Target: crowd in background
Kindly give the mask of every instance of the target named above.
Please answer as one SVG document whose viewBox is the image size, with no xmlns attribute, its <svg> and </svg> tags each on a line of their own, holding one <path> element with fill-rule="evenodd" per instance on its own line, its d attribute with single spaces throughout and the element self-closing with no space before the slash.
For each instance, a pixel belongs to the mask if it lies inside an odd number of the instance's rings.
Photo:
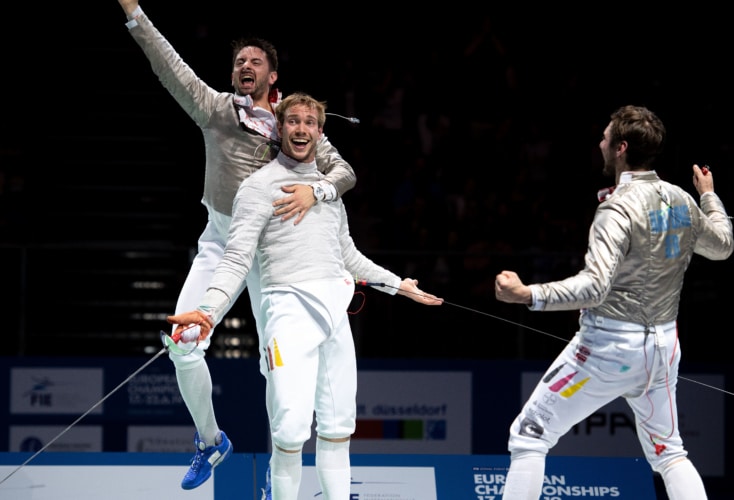
<svg viewBox="0 0 734 500">
<path fill-rule="evenodd" d="M 374 28 L 361 43 L 343 41 L 354 27 L 342 26 L 318 34 L 325 39 L 333 30 L 337 31 L 320 53 L 303 53 L 283 37 L 291 25 L 282 25 L 274 39 L 282 57 L 279 86 L 285 93 L 302 89 L 327 102 L 327 111 L 361 120 L 357 125 L 330 115 L 324 131 L 357 172 L 357 186 L 345 196 L 352 234 L 358 246 L 378 261 L 390 263 L 397 274 L 419 278 L 422 289 L 481 311 L 505 311 L 493 299 L 492 284 L 496 273 L 506 266 L 524 273 L 527 283 L 569 276 L 581 267 L 588 226 L 597 203 L 595 191 L 613 180 L 601 177 L 601 158 L 597 146 L 610 113 L 621 104 L 642 104 L 658 112 L 671 130 L 671 145 L 664 156 L 662 174 L 690 189 L 689 164 L 709 161 L 701 153 L 721 162 L 730 158 L 727 146 L 714 135 L 704 136 L 697 112 L 712 117 L 712 103 L 703 98 L 696 76 L 659 68 L 657 60 L 626 59 L 628 71 L 612 66 L 614 40 L 597 47 L 600 53 L 585 56 L 584 40 L 535 18 L 533 22 L 482 15 L 452 14 L 446 18 L 447 25 L 462 17 L 462 29 L 452 35 L 418 22 L 399 37 L 390 35 L 406 27 L 406 20 L 392 20 Z M 0 241 L 10 241 L 27 226 L 29 209 L 40 208 L 27 179 L 29 157 L 38 158 L 33 141 L 2 141 L 0 176 Z M 156 12 L 156 24 L 168 33 L 185 58 L 208 81 L 227 87 L 229 54 L 225 41 L 241 33 L 216 31 L 214 14 L 185 30 Z M 171 136 L 181 150 L 180 158 L 198 162 L 189 171 L 203 171 L 202 143 L 194 134 L 183 139 Z M 203 214 L 197 198 L 203 178 L 195 175 L 170 180 L 187 184 L 193 198 L 179 202 L 183 210 Z M 115 27 L 116 43 L 133 51 L 124 59 L 136 58 L 118 15 L 117 25 L 106 27 L 107 37 Z M 161 121 L 187 120 L 170 105 Z M 150 81 L 150 91 L 170 100 L 156 81 Z M 443 312 L 444 323 L 448 329 L 456 315 Z M 436 326 L 434 313 L 425 317 L 426 326 Z M 617 47 L 630 58 L 629 44 Z M 177 128 L 174 133 L 195 133 L 193 129 Z M 88 123 L 89 133 L 94 135 L 96 123 Z M 726 189 L 717 189 L 726 203 Z"/>
</svg>

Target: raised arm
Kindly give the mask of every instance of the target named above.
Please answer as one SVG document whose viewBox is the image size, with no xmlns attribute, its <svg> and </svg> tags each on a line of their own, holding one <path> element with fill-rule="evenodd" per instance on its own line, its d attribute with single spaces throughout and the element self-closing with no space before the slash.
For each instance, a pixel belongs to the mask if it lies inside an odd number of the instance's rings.
<svg viewBox="0 0 734 500">
<path fill-rule="evenodd" d="M 714 191 L 713 175 L 707 166 L 701 167 L 693 164 L 693 184 L 700 196 L 700 207 L 705 216 L 701 218 L 701 227 L 699 231 L 699 237 L 696 242 L 695 253 L 712 260 L 724 260 L 730 257 L 734 251 L 734 239 L 732 219 L 728 216 L 722 201 Z"/>
<path fill-rule="evenodd" d="M 118 0 L 118 4 L 119 3 L 123 9 L 126 15 L 130 16 L 135 10 L 139 5 L 138 0 Z"/>
</svg>

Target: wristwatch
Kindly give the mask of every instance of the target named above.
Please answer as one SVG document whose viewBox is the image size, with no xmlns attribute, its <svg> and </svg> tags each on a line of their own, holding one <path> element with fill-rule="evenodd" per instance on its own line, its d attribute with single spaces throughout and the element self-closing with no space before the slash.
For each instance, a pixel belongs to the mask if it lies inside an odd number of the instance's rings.
<svg viewBox="0 0 734 500">
<path fill-rule="evenodd" d="M 319 184 L 313 184 L 312 186 L 314 194 L 315 199 L 318 201 L 322 201 L 325 197 L 325 193 L 323 187 Z"/>
</svg>

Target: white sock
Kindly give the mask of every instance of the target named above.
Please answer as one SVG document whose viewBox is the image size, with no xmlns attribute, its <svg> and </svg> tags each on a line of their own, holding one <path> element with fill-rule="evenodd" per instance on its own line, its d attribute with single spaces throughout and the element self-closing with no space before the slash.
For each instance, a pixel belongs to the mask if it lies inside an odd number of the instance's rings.
<svg viewBox="0 0 734 500">
<path fill-rule="evenodd" d="M 686 500 L 691 499 L 702 500 L 706 500 L 707 498 L 703 482 L 698 472 L 692 462 L 687 458 L 674 463 L 664 469 L 661 474 L 664 482 L 667 494 L 670 500 Z"/>
<path fill-rule="evenodd" d="M 214 412 L 212 400 L 212 385 L 211 376 L 205 361 L 201 361 L 192 367 L 181 369 L 176 368 L 176 373 L 179 390 L 192 418 L 200 439 L 208 446 L 214 445 L 219 432 Z"/>
<path fill-rule="evenodd" d="M 302 469 L 302 451 L 288 453 L 283 451 L 279 448 L 273 446 L 273 450 L 270 463 L 271 469 L 271 488 L 273 500 L 284 499 L 297 499 L 301 481 Z"/>
<path fill-rule="evenodd" d="M 323 493 L 324 500 L 337 499 L 341 500 L 350 498 L 351 487 L 351 475 L 349 449 L 350 445 L 350 441 L 338 442 L 328 441 L 317 437 L 316 446 L 315 464 L 318 476 Z"/>
<path fill-rule="evenodd" d="M 531 452 L 527 452 L 513 457 L 511 463 L 506 479 L 502 500 L 538 500 L 541 494 L 544 476 L 545 462 L 545 455 L 541 453 Z"/>
</svg>

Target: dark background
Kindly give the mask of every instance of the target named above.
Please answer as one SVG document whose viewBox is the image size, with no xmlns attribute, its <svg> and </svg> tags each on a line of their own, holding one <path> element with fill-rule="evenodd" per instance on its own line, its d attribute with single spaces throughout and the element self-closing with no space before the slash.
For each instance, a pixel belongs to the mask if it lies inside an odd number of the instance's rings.
<svg viewBox="0 0 734 500">
<path fill-rule="evenodd" d="M 185 10 L 173 1 L 150 1 L 142 7 L 202 79 L 221 91 L 230 89 L 231 41 L 241 35 L 261 35 L 277 44 L 281 62 L 278 86 L 285 94 L 302 89 L 327 102 L 328 111 L 361 119 L 358 125 L 330 116 L 325 132 L 358 174 L 358 185 L 345 196 L 353 236 L 362 252 L 401 275 L 419 278 L 421 288 L 447 299 L 445 307 L 429 308 L 368 289 L 354 299 L 352 322 L 361 357 L 549 358 L 573 334 L 577 312 L 531 314 L 524 307 L 497 303 L 490 288 L 497 271 L 515 269 L 526 282 L 560 279 L 580 270 L 598 189 L 614 181 L 602 177 L 598 143 L 611 111 L 626 103 L 645 105 L 658 112 L 668 128 L 669 144 L 656 168 L 662 176 L 692 191 L 691 163 L 711 164 L 719 194 L 728 204 L 731 183 L 729 33 L 715 11 L 613 12 L 603 16 L 526 6 L 480 10 L 458 3 L 441 10 L 362 9 L 353 12 L 246 10 L 234 2 L 214 0 Z M 4 117 L 0 134 L 0 269 L 6 336 L 2 354 L 136 355 L 158 347 L 158 333 L 173 308 L 206 216 L 200 201 L 203 178 L 203 141 L 199 130 L 159 84 L 143 54 L 126 31 L 124 13 L 115 1 L 48 6 L 11 5 L 8 19 L 15 29 L 2 32 Z M 695 256 L 688 275 L 679 316 L 685 359 L 725 361 L 727 352 L 713 347 L 725 315 L 724 289 L 732 276 L 732 262 L 710 262 Z M 240 301 L 211 355 L 252 356 L 256 349 L 246 301 Z"/>
<path fill-rule="evenodd" d="M 614 182 L 602 176 L 598 143 L 611 111 L 623 104 L 646 105 L 658 113 L 668 128 L 668 146 L 656 167 L 661 176 L 693 192 L 691 164 L 710 164 L 720 197 L 731 206 L 731 60 L 732 36 L 724 13 L 698 6 L 647 12 L 607 4 L 595 12 L 528 5 L 479 8 L 455 1 L 435 9 L 388 6 L 316 6 L 248 8 L 248 4 L 221 0 L 185 7 L 171 0 L 142 2 L 145 12 L 204 81 L 221 90 L 230 90 L 231 41 L 242 35 L 258 35 L 274 41 L 282 61 L 277 85 L 285 94 L 302 89 L 327 102 L 328 111 L 361 119 L 358 126 L 330 116 L 325 132 L 357 172 L 358 185 L 345 196 L 353 237 L 364 254 L 401 275 L 418 278 L 422 289 L 446 298 L 444 307 L 428 308 L 366 288 L 354 297 L 352 323 L 360 358 L 552 359 L 576 330 L 577 312 L 531 313 L 525 307 L 498 303 L 491 292 L 495 274 L 504 269 L 516 270 L 527 283 L 563 278 L 580 270 L 598 189 Z M 28 2 L 6 6 L 6 29 L 1 32 L 3 117 L 0 133 L 0 295 L 4 339 L 1 356 L 136 356 L 157 352 L 166 314 L 171 314 L 207 215 L 202 205 L 203 147 L 200 131 L 159 84 L 142 52 L 127 33 L 125 16 L 116 1 L 99 1 L 47 6 Z M 710 262 L 695 255 L 686 280 L 679 320 L 684 372 L 688 363 L 729 363 L 728 352 L 722 348 L 730 329 L 725 290 L 732 278 L 732 262 Z M 246 300 L 241 300 L 218 330 L 210 357 L 254 357 L 258 351 Z"/>
</svg>

